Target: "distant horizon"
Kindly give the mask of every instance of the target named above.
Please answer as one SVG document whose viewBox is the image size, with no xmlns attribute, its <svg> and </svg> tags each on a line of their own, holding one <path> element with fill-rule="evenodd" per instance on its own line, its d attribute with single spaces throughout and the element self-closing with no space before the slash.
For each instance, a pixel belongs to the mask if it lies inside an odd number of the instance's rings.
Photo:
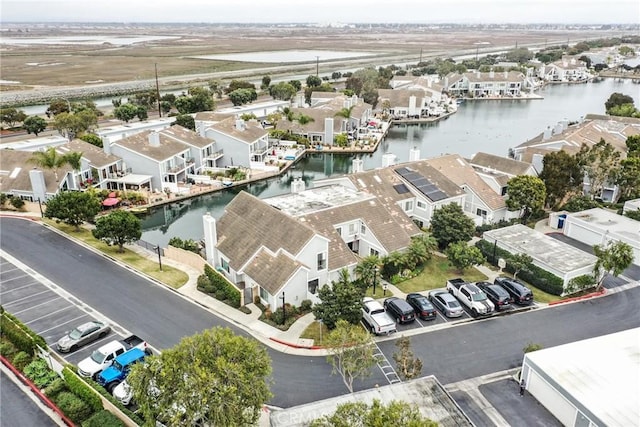
<svg viewBox="0 0 640 427">
<path fill-rule="evenodd" d="M 640 23 L 606 22 L 510 22 L 500 22 L 496 21 L 492 22 L 464 22 L 460 21 L 422 22 L 365 22 L 333 21 L 331 22 L 319 21 L 298 22 L 294 21 L 280 21 L 257 23 L 253 22 L 233 21 L 216 22 L 200 21 L 0 21 L 3 24 L 89 24 L 93 25 L 100 24 L 106 25 L 113 24 L 132 24 L 155 25 L 233 25 L 235 24 L 249 26 L 296 25 L 323 25 L 327 26 L 340 25 L 356 25 L 360 26 L 367 25 L 382 26 L 405 25 L 448 25 L 471 26 L 502 25 L 523 26 L 539 25 L 562 26 L 578 26 L 582 27 L 599 26 L 623 26 L 640 28 Z M 7 30 L 0 28 L 0 32 Z"/>
<path fill-rule="evenodd" d="M 178 3 L 172 0 L 156 0 L 149 2 L 138 0 L 111 0 L 107 2 L 94 2 L 83 0 L 2 0 L 2 23 L 141 23 L 222 24 L 229 23 L 244 24 L 339 23 L 362 24 L 372 23 L 441 24 L 457 23 L 470 25 L 487 23 L 508 24 L 613 25 L 639 24 L 640 20 L 640 2 L 636 0 L 528 0 L 524 2 L 509 0 L 396 0 L 390 3 L 386 0 L 352 0 L 347 3 L 341 0 L 324 0 L 309 7 L 298 0 L 271 0 L 267 2 L 252 0 L 183 0 Z"/>
</svg>

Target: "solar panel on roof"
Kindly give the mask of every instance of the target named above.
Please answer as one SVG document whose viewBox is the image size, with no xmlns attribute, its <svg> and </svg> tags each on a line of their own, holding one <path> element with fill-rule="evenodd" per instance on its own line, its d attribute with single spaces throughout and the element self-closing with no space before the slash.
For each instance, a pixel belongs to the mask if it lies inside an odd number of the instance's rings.
<svg viewBox="0 0 640 427">
<path fill-rule="evenodd" d="M 437 192 L 431 193 L 431 195 L 427 196 L 434 202 L 442 200 L 447 198 L 447 195 L 443 192 L 439 190 Z"/>
<path fill-rule="evenodd" d="M 399 195 L 400 194 L 404 194 L 409 192 L 409 189 L 403 184 L 396 184 L 398 185 L 394 185 L 393 187 Z"/>
</svg>

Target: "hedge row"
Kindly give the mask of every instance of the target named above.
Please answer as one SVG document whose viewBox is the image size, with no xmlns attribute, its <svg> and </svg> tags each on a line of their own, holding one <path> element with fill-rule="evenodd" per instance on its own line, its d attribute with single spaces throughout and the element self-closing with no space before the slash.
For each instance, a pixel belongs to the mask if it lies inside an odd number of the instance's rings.
<svg viewBox="0 0 640 427">
<path fill-rule="evenodd" d="M 46 342 L 43 338 L 36 334 L 16 318 L 0 307 L 0 333 L 15 345 L 18 349 L 27 353 L 30 355 L 34 355 L 36 351 L 36 344 L 43 348 L 47 348 Z"/>
<path fill-rule="evenodd" d="M 68 388 L 72 392 L 80 398 L 90 406 L 93 412 L 101 411 L 103 408 L 102 402 L 99 396 L 81 379 L 67 367 L 65 367 L 62 372 L 64 378 Z"/>
<path fill-rule="evenodd" d="M 197 289 L 201 291 L 212 295 L 217 299 L 221 300 L 236 308 L 239 308 L 241 303 L 241 295 L 238 289 L 228 282 L 227 279 L 208 265 L 205 265 L 204 270 L 205 275 L 198 277 Z"/>
<path fill-rule="evenodd" d="M 560 296 L 563 292 L 563 280 L 559 277 L 537 266 L 531 264 L 526 268 L 518 272 L 518 277 L 539 289 L 544 291 L 550 294 Z M 497 266 L 498 259 L 502 258 L 506 260 L 507 264 L 505 270 L 513 274 L 515 270 L 509 261 L 512 256 L 510 252 L 494 246 L 494 243 L 483 240 L 479 240 L 475 245 L 479 248 L 490 264 Z M 494 249 L 495 251 L 495 259 L 494 256 Z"/>
</svg>

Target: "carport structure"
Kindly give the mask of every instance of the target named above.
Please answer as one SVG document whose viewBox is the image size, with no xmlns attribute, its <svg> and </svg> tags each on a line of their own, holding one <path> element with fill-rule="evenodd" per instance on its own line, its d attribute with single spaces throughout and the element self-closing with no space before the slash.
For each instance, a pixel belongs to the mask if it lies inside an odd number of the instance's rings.
<svg viewBox="0 0 640 427">
<path fill-rule="evenodd" d="M 532 257 L 533 264 L 563 279 L 564 287 L 574 277 L 592 273 L 597 259 L 596 257 L 574 247 L 521 224 L 516 224 L 511 226 L 484 232 L 483 239 L 513 254 L 523 253 Z"/>
<path fill-rule="evenodd" d="M 612 334 L 527 353 L 524 357 L 522 375 L 528 391 L 564 425 L 585 427 L 598 426 L 625 426 L 638 425 L 640 418 L 640 356 L 640 327 Z"/>
</svg>

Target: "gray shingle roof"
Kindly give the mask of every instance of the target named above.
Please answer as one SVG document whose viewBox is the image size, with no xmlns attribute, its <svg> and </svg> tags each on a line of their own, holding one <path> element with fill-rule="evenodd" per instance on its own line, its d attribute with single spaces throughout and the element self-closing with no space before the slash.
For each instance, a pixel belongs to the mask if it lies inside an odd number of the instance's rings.
<svg viewBox="0 0 640 427">
<path fill-rule="evenodd" d="M 211 128 L 221 133 L 232 137 L 238 140 L 249 144 L 253 143 L 267 135 L 269 131 L 265 130 L 256 120 L 243 121 L 243 128 L 239 130 L 236 126 L 236 118 L 230 117 L 212 125 Z"/>
<path fill-rule="evenodd" d="M 244 272 L 263 288 L 267 290 L 272 295 L 276 295 L 283 285 L 293 276 L 296 271 L 304 266 L 283 252 L 273 255 L 263 248 L 258 253 L 247 265 Z"/>
<path fill-rule="evenodd" d="M 31 193 L 33 191 L 29 174 L 29 170 L 36 169 L 42 170 L 44 178 L 47 193 L 55 193 L 59 190 L 60 182 L 56 182 L 54 172 L 49 169 L 38 168 L 29 161 L 34 153 L 25 151 L 13 150 L 0 150 L 0 192 L 6 193 L 13 191 L 19 191 Z M 71 166 L 65 165 L 58 169 L 58 176 L 60 180 L 71 170 Z"/>
<path fill-rule="evenodd" d="M 157 161 L 164 161 L 189 149 L 188 146 L 172 138 L 168 137 L 159 131 L 159 136 L 160 142 L 158 146 L 151 145 L 149 139 L 149 135 L 155 131 L 148 130 L 130 136 L 114 142 L 113 145 L 118 145 L 140 154 L 148 157 Z"/>
<path fill-rule="evenodd" d="M 531 165 L 528 163 L 492 154 L 479 152 L 475 154 L 475 155 L 470 161 L 471 164 L 496 170 L 514 176 L 525 174 Z"/>
<path fill-rule="evenodd" d="M 89 162 L 91 166 L 98 168 L 104 167 L 115 163 L 119 161 L 120 157 L 110 154 L 105 153 L 103 149 L 80 139 L 76 139 L 55 148 L 59 151 L 65 153 L 72 152 L 81 152 L 83 158 Z"/>
<path fill-rule="evenodd" d="M 161 131 L 162 134 L 168 137 L 171 137 L 185 144 L 199 148 L 204 148 L 212 144 L 214 141 L 211 139 L 201 136 L 197 133 L 189 129 L 183 127 L 179 125 L 174 125 L 170 127 Z"/>
</svg>

